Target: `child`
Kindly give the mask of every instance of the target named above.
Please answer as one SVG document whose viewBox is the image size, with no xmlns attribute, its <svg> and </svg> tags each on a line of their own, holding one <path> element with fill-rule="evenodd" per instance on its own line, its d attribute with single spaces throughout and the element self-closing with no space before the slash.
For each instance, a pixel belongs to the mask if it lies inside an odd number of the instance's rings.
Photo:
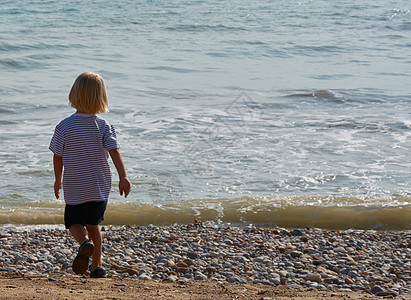
<svg viewBox="0 0 411 300">
<path fill-rule="evenodd" d="M 73 271 L 77 274 L 84 274 L 89 269 L 93 278 L 106 278 L 106 272 L 102 266 L 102 236 L 99 225 L 104 219 L 104 215 L 111 187 L 111 174 L 108 159 L 109 154 L 112 159 L 119 176 L 119 187 L 120 195 L 127 197 L 131 189 L 131 184 L 127 177 L 122 157 L 119 151 L 119 146 L 113 126 L 95 114 L 108 112 L 108 102 L 104 82 L 101 76 L 94 73 L 88 72 L 79 75 L 72 86 L 69 96 L 70 105 L 77 110 L 74 114 L 60 122 L 56 127 L 49 148 L 54 154 L 53 161 L 55 178 L 54 189 L 55 195 L 58 200 L 62 186 L 64 193 L 64 199 L 66 204 L 64 216 L 65 226 L 80 245 L 77 255 L 72 264 Z M 92 262 L 89 266 L 89 257 L 92 257 Z"/>
</svg>

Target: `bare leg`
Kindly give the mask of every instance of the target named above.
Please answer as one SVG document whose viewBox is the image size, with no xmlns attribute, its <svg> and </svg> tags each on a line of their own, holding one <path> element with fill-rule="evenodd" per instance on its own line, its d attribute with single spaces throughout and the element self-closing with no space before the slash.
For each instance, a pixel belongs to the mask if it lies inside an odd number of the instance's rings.
<svg viewBox="0 0 411 300">
<path fill-rule="evenodd" d="M 88 233 L 90 237 L 93 242 L 95 249 L 92 258 L 91 268 L 94 269 L 97 267 L 101 267 L 102 265 L 102 236 L 99 225 L 91 225 L 87 224 L 86 226 Z"/>
<path fill-rule="evenodd" d="M 84 243 L 89 240 L 89 237 L 86 228 L 80 224 L 73 224 L 69 230 L 72 235 L 81 246 L 78 251 L 77 255 L 73 261 L 72 266 L 73 271 L 77 274 L 85 274 L 89 266 L 89 258 L 94 251 L 94 246 L 90 243 Z"/>
<path fill-rule="evenodd" d="M 69 229 L 69 230 L 71 234 L 81 246 L 84 241 L 89 239 L 86 229 L 80 224 L 73 224 Z"/>
</svg>

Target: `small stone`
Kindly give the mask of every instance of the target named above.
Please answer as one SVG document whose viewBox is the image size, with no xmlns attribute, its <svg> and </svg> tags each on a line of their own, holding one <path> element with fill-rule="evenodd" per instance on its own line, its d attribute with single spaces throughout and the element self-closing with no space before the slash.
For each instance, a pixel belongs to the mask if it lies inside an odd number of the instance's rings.
<svg viewBox="0 0 411 300">
<path fill-rule="evenodd" d="M 171 268 L 174 268 L 176 265 L 173 260 L 169 259 L 171 260 L 167 260 L 167 266 Z"/>
<path fill-rule="evenodd" d="M 193 266 L 195 264 L 193 260 L 189 258 L 186 259 L 185 258 L 183 262 L 189 266 Z"/>
<path fill-rule="evenodd" d="M 291 257 L 296 258 L 301 257 L 302 253 L 303 252 L 295 251 L 291 251 L 290 253 Z"/>
<path fill-rule="evenodd" d="M 115 283 L 114 286 L 119 287 L 124 287 L 128 285 L 124 283 L 123 283 Z"/>
<path fill-rule="evenodd" d="M 188 252 L 187 255 L 187 257 L 191 259 L 195 259 L 198 258 L 198 254 L 194 252 Z"/>
<path fill-rule="evenodd" d="M 212 251 L 209 253 L 211 257 L 218 257 L 221 255 L 219 253 L 215 251 Z"/>
<path fill-rule="evenodd" d="M 333 249 L 333 251 L 339 253 L 337 252 L 342 253 L 346 253 L 347 252 L 346 249 L 345 249 L 342 247 L 337 247 Z"/>
<path fill-rule="evenodd" d="M 209 278 L 207 276 L 199 272 L 195 274 L 194 279 L 194 280 L 199 281 L 205 281 Z"/>
<path fill-rule="evenodd" d="M 181 273 L 185 273 L 189 268 L 188 264 L 184 263 L 186 262 L 180 261 L 179 261 L 176 266 L 176 268 L 177 272 Z"/>
<path fill-rule="evenodd" d="M 317 268 L 317 272 L 320 273 L 328 273 L 326 272 L 330 271 L 325 268 L 321 266 L 318 266 Z"/>
<path fill-rule="evenodd" d="M 385 282 L 385 283 L 389 282 L 389 280 L 377 275 L 376 276 L 372 276 L 372 280 L 375 282 Z"/>
<path fill-rule="evenodd" d="M 260 257 L 258 257 L 254 258 L 254 262 L 258 263 L 263 261 L 264 259 L 264 257 L 262 256 Z"/>
<path fill-rule="evenodd" d="M 323 259 L 319 258 L 320 259 L 315 259 L 312 261 L 313 265 L 318 266 L 319 266 L 326 263 L 327 262 Z"/>
<path fill-rule="evenodd" d="M 290 234 L 294 236 L 302 236 L 305 234 L 299 229 L 294 229 L 290 231 Z"/>
<path fill-rule="evenodd" d="M 371 292 L 372 294 L 376 294 L 381 292 L 385 292 L 384 291 L 381 287 L 377 286 L 375 286 L 371 288 Z"/>
<path fill-rule="evenodd" d="M 353 271 L 350 271 L 348 274 L 348 276 L 352 278 L 356 278 L 358 276 L 357 272 Z"/>
<path fill-rule="evenodd" d="M 270 278 L 270 282 L 274 284 L 275 285 L 280 285 L 281 283 L 281 281 L 279 277 L 277 278 Z"/>
<path fill-rule="evenodd" d="M 177 281 L 178 279 L 178 277 L 174 275 L 169 275 L 167 278 L 167 280 L 172 281 Z"/>
<path fill-rule="evenodd" d="M 347 277 L 345 279 L 345 283 L 350 285 L 354 284 L 354 282 L 351 278 Z"/>
<path fill-rule="evenodd" d="M 397 294 L 395 292 L 391 291 L 382 291 L 384 292 L 380 292 L 375 294 L 376 296 L 385 297 L 397 297 Z"/>
<path fill-rule="evenodd" d="M 329 284 L 335 284 L 334 279 L 335 278 L 329 277 L 328 278 L 324 278 L 324 283 Z"/>
<path fill-rule="evenodd" d="M 277 249 L 280 253 L 285 253 L 286 249 L 286 247 L 282 246 L 278 246 Z"/>
<path fill-rule="evenodd" d="M 138 278 L 140 280 L 151 280 L 152 279 L 149 275 L 145 274 L 141 274 Z"/>
<path fill-rule="evenodd" d="M 253 267 L 251 265 L 247 264 L 246 265 L 245 264 L 243 268 L 245 272 L 250 271 L 254 270 L 253 269 Z"/>
<path fill-rule="evenodd" d="M 288 285 L 290 287 L 298 290 L 302 289 L 302 286 L 296 283 L 292 283 Z"/>
<path fill-rule="evenodd" d="M 288 271 L 284 270 L 281 270 L 277 273 L 281 276 L 279 277 L 287 277 L 288 275 Z"/>
<path fill-rule="evenodd" d="M 305 252 L 311 255 L 317 255 L 319 254 L 318 250 L 311 248 L 307 248 L 303 250 L 305 251 L 303 252 Z"/>
<path fill-rule="evenodd" d="M 348 288 L 341 288 L 337 290 L 339 291 L 337 292 L 347 293 L 352 292 L 352 290 Z"/>
<path fill-rule="evenodd" d="M 234 275 L 230 277 L 226 280 L 230 283 L 245 283 L 245 280 L 238 276 L 236 275 Z"/>
<path fill-rule="evenodd" d="M 343 268 L 339 270 L 340 275 L 341 274 L 348 275 L 350 271 L 348 268 Z"/>
<path fill-rule="evenodd" d="M 132 268 L 126 270 L 126 271 L 130 276 L 134 275 L 139 276 L 139 271 L 134 269 L 130 269 Z"/>
<path fill-rule="evenodd" d="M 343 259 L 344 259 L 348 262 L 352 263 L 356 263 L 355 259 L 351 256 L 347 254 L 346 255 Z"/>
<path fill-rule="evenodd" d="M 37 257 L 31 256 L 28 258 L 27 257 L 27 262 L 32 263 L 36 263 L 38 261 Z M 64 261 L 64 258 L 63 259 Z"/>
<path fill-rule="evenodd" d="M 258 284 L 269 285 L 273 285 L 273 283 L 269 281 L 263 280 L 255 280 L 254 279 L 253 284 Z"/>
<path fill-rule="evenodd" d="M 228 245 L 232 245 L 233 243 L 230 239 L 226 239 L 225 238 L 224 243 Z"/>
<path fill-rule="evenodd" d="M 306 275 L 304 279 L 307 281 L 310 281 L 320 283 L 322 282 L 322 280 L 321 276 L 317 273 L 310 273 Z"/>
</svg>

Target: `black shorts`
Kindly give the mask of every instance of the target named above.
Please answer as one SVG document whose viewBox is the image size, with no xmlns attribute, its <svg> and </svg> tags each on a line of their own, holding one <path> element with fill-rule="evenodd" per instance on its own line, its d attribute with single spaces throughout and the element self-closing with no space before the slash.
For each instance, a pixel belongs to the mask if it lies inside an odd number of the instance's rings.
<svg viewBox="0 0 411 300">
<path fill-rule="evenodd" d="M 68 229 L 74 224 L 80 224 L 84 226 L 87 224 L 90 225 L 97 225 L 101 223 L 104 219 L 104 214 L 107 206 L 107 202 L 103 201 L 104 202 L 88 202 L 83 204 L 75 205 L 70 205 L 66 204 L 64 215 L 64 221 L 66 229 Z"/>
</svg>

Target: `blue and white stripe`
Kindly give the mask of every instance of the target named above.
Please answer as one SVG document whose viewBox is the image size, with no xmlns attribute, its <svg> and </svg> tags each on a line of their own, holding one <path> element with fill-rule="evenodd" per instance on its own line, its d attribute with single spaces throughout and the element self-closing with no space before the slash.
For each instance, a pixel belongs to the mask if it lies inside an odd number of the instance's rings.
<svg viewBox="0 0 411 300">
<path fill-rule="evenodd" d="M 64 200 L 68 204 L 75 205 L 93 201 L 107 201 L 108 199 L 111 187 L 111 173 L 108 161 L 109 156 L 108 151 L 120 147 L 115 132 L 114 127 L 105 120 L 97 116 L 93 115 L 79 113 L 75 113 L 62 121 L 56 127 L 49 148 L 56 155 L 62 157 L 64 166 L 63 181 Z"/>
</svg>

